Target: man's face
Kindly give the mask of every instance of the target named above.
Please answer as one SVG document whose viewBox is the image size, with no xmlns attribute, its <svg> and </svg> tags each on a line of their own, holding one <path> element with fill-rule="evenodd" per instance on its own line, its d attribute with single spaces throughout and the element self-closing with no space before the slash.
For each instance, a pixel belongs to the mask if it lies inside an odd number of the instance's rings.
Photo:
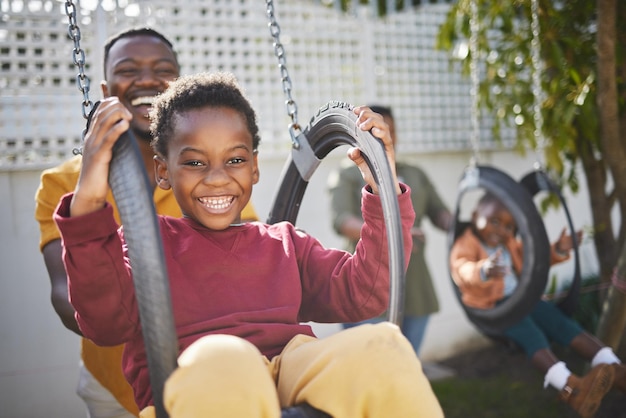
<svg viewBox="0 0 626 418">
<path fill-rule="evenodd" d="M 120 100 L 131 112 L 133 116 L 131 127 L 138 137 L 150 140 L 149 126 L 150 122 L 148 115 L 154 97 L 165 90 L 170 82 L 179 76 L 179 68 L 174 53 L 169 46 L 160 39 L 149 35 L 139 35 L 120 39 L 110 49 L 108 61 L 105 68 L 105 81 L 102 86 L 104 97 L 117 96 Z"/>
</svg>

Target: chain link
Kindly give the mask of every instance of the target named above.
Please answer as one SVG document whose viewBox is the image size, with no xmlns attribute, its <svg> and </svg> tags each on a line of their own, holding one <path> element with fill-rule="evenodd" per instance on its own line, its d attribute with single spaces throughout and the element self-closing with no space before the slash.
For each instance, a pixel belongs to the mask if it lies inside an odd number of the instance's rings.
<svg viewBox="0 0 626 418">
<path fill-rule="evenodd" d="M 286 98 L 285 102 L 287 114 L 291 119 L 291 123 L 289 126 L 289 130 L 294 148 L 298 149 L 300 145 L 297 138 L 301 129 L 297 118 L 298 108 L 292 96 L 292 84 L 287 67 L 286 56 L 284 47 L 280 40 L 280 28 L 276 19 L 273 0 L 266 0 L 266 14 L 269 20 L 268 28 L 273 39 L 274 53 L 277 58 L 281 77 L 282 88 Z"/>
<path fill-rule="evenodd" d="M 541 81 L 542 65 L 541 56 L 539 12 L 538 0 L 531 0 L 531 29 L 532 33 L 531 44 L 532 76 L 532 92 L 534 101 L 533 105 L 534 135 L 537 149 L 542 152 L 537 156 L 538 160 L 543 158 L 543 151 L 546 144 L 546 140 L 543 134 L 543 122 L 542 106 L 544 99 L 544 92 L 542 88 Z"/>
<path fill-rule="evenodd" d="M 470 34 L 468 47 L 470 56 L 469 66 L 470 70 L 471 85 L 470 89 L 471 107 L 471 126 L 470 141 L 472 146 L 473 154 L 470 165 L 475 166 L 478 162 L 479 157 L 480 135 L 479 81 L 478 66 L 478 37 L 480 28 L 479 23 L 479 17 L 477 0 L 470 0 L 469 5 L 470 12 L 469 19 Z"/>
<path fill-rule="evenodd" d="M 80 44 L 81 36 L 81 32 L 76 19 L 76 7 L 73 1 L 65 1 L 65 12 L 69 19 L 68 34 L 74 43 L 74 47 L 72 51 L 72 56 L 74 64 L 78 67 L 79 71 L 76 77 L 76 82 L 78 89 L 83 94 L 82 109 L 83 119 L 87 119 L 92 109 L 93 104 L 89 98 L 90 85 L 90 81 L 85 72 L 85 53 Z M 73 155 L 82 154 L 82 148 L 73 148 Z M 83 141 L 86 133 L 86 127 L 82 133 Z"/>
<path fill-rule="evenodd" d="M 85 72 L 85 53 L 80 44 L 81 36 L 81 32 L 76 20 L 76 7 L 72 1 L 65 1 L 65 10 L 69 20 L 68 32 L 69 36 L 74 42 L 74 47 L 72 51 L 72 56 L 74 64 L 78 67 L 79 71 L 76 78 L 77 87 L 83 94 L 82 111 L 84 119 L 87 119 L 92 107 L 92 103 L 89 98 L 90 85 L 90 81 Z"/>
</svg>

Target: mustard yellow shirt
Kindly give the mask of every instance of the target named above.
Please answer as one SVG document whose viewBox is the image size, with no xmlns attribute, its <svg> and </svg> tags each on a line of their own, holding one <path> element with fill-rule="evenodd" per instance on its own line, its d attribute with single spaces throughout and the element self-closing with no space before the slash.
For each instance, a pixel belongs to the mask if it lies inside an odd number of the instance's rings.
<svg viewBox="0 0 626 418">
<path fill-rule="evenodd" d="M 57 166 L 43 171 L 41 175 L 40 184 L 35 197 L 36 202 L 35 217 L 40 227 L 40 236 L 39 245 L 40 251 L 53 240 L 60 239 L 60 234 L 53 219 L 53 214 L 60 199 L 63 195 L 74 190 L 78 180 L 82 160 L 81 156 L 76 156 Z M 88 339 L 81 338 L 81 356 L 86 369 L 129 411 L 138 417 L 139 411 L 134 399 L 131 387 L 123 376 L 121 364 L 123 345 L 112 347 L 101 347 L 96 345 Z M 154 200 L 157 213 L 181 218 L 182 214 L 171 190 L 164 190 L 157 187 L 154 192 Z M 242 220 L 258 220 L 258 217 L 250 201 L 241 214 Z M 115 219 L 120 223 L 119 213 L 113 199 L 112 193 L 110 190 L 106 199 L 113 205 Z"/>
</svg>

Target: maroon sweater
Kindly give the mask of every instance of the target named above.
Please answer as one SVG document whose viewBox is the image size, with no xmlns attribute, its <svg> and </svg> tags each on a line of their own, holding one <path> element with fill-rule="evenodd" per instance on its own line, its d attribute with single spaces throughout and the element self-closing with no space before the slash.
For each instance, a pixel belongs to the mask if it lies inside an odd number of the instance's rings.
<svg viewBox="0 0 626 418">
<path fill-rule="evenodd" d="M 313 335 L 311 327 L 300 322 L 313 321 L 323 323 L 354 322 L 379 315 L 387 308 L 389 295 L 388 252 L 384 219 L 379 197 L 364 190 L 362 238 L 353 256 L 341 250 L 324 248 L 320 242 L 286 222 L 271 225 L 255 222 L 218 231 L 209 230 L 187 218 L 158 217 L 168 271 L 175 324 L 181 352 L 200 337 L 209 334 L 230 334 L 244 338 L 254 344 L 268 359 L 279 354 L 288 341 L 297 334 Z M 122 229 L 115 223 L 111 207 L 80 217 L 68 217 L 71 195 L 66 195 L 57 209 L 55 219 L 62 235 L 70 298 L 80 327 L 85 337 L 100 345 L 126 344 L 123 361 L 124 374 L 134 390 L 136 401 L 141 410 L 152 402 L 147 361 L 130 267 Z M 399 196 L 404 240 L 405 260 L 409 259 L 412 243 L 410 231 L 414 218 L 408 187 L 402 186 L 406 192 Z"/>
</svg>

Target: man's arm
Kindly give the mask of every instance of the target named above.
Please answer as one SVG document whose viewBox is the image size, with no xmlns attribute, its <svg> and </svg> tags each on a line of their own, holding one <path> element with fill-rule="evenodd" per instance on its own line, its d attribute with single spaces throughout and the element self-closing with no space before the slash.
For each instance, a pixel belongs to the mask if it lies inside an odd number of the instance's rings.
<svg viewBox="0 0 626 418">
<path fill-rule="evenodd" d="M 362 219 L 355 216 L 350 215 L 346 215 L 343 220 L 339 226 L 339 231 L 341 235 L 353 241 L 358 241 L 360 238 L 361 228 L 363 224 Z"/>
<path fill-rule="evenodd" d="M 439 211 L 433 221 L 433 224 L 438 228 L 442 230 L 447 231 L 450 227 L 452 223 L 453 219 L 453 215 L 451 213 L 448 209 L 443 208 L 439 210 Z"/>
<path fill-rule="evenodd" d="M 364 184 L 363 180 L 356 166 L 345 166 L 334 171 L 329 175 L 328 182 L 328 188 L 330 196 L 330 215 L 332 222 L 332 226 L 335 232 L 353 242 L 357 242 L 360 237 L 361 228 L 363 224 L 361 212 L 361 189 Z"/>
<path fill-rule="evenodd" d="M 453 216 L 436 189 L 430 178 L 422 170 L 426 183 L 425 187 L 427 191 L 428 200 L 426 213 L 432 224 L 437 228 L 444 231 L 449 230 L 453 220 Z"/>
<path fill-rule="evenodd" d="M 62 261 L 62 245 L 60 239 L 56 239 L 46 244 L 42 251 L 45 263 L 51 283 L 51 302 L 57 314 L 62 321 L 65 327 L 79 335 L 83 336 L 74 317 L 75 310 L 69 301 L 68 290 L 67 277 L 64 265 Z"/>
</svg>

